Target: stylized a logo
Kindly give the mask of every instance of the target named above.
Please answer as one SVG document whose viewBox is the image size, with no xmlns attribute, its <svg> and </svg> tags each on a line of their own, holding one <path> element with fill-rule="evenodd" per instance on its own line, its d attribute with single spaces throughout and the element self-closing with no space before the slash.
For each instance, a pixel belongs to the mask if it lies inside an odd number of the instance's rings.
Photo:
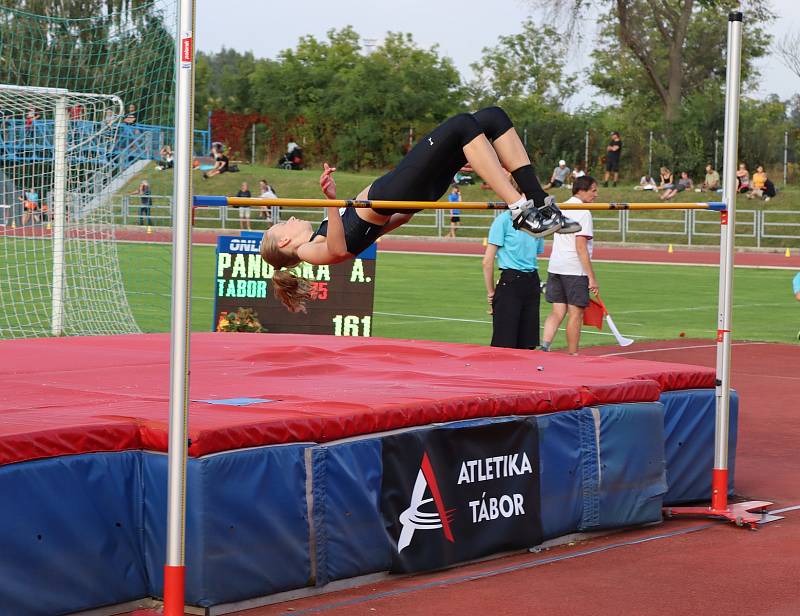
<svg viewBox="0 0 800 616">
<path fill-rule="evenodd" d="M 429 143 L 432 146 L 434 143 L 431 137 L 428 137 Z"/>
<path fill-rule="evenodd" d="M 412 493 L 411 501 L 408 508 L 400 514 L 399 518 L 402 528 L 398 542 L 398 553 L 410 545 L 415 530 L 433 530 L 442 528 L 445 538 L 451 542 L 455 542 L 450 526 L 451 517 L 454 509 L 446 510 L 443 503 L 437 481 L 426 452 L 422 460 Z M 419 509 L 433 500 L 437 511 L 423 511 Z M 426 488 L 430 489 L 432 498 L 424 498 Z"/>
</svg>

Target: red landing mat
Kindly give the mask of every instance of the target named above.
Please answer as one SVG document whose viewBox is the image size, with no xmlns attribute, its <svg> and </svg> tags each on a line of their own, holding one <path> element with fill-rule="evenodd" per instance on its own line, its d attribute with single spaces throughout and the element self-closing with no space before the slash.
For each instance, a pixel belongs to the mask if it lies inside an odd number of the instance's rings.
<svg viewBox="0 0 800 616">
<path fill-rule="evenodd" d="M 260 445 L 310 441 L 319 442 L 416 425 L 478 417 L 543 413 L 609 403 L 655 401 L 662 391 L 714 387 L 714 371 L 701 367 L 609 357 L 572 357 L 561 354 L 434 342 L 299 335 L 202 333 L 192 335 L 189 434 L 191 456 Z M 67 454 L 135 449 L 166 451 L 169 395 L 169 335 L 163 334 L 123 336 L 19 340 L 0 342 L 0 464 Z"/>
</svg>

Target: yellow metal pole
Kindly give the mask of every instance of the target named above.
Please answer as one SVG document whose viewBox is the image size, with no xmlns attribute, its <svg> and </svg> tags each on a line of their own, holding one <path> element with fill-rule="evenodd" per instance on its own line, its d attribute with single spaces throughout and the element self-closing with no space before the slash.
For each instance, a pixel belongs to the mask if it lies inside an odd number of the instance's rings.
<svg viewBox="0 0 800 616">
<path fill-rule="evenodd" d="M 425 210 L 450 209 L 454 205 L 444 201 L 414 201 L 301 199 L 280 198 L 276 199 L 212 196 L 195 196 L 194 201 L 195 206 L 202 207 L 276 206 L 302 208 L 347 207 L 402 210 L 407 209 L 421 209 Z M 602 203 L 560 203 L 558 208 L 565 210 L 725 210 L 725 205 L 720 202 L 665 203 L 645 202 L 641 203 L 611 202 Z M 457 204 L 459 209 L 470 210 L 507 210 L 507 204 L 503 202 L 461 202 Z"/>
</svg>

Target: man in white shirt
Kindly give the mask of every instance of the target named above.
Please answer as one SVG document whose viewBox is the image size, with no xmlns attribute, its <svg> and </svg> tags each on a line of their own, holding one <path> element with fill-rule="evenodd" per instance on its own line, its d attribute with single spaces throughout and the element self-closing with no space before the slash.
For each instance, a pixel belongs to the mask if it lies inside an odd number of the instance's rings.
<svg viewBox="0 0 800 616">
<path fill-rule="evenodd" d="M 598 286 L 591 262 L 593 227 L 592 216 L 590 210 L 569 210 L 569 216 L 581 225 L 581 230 L 575 234 L 557 234 L 553 236 L 553 245 L 548 267 L 548 274 L 545 299 L 552 304 L 552 309 L 545 322 L 543 332 L 542 350 L 549 351 L 558 328 L 566 316 L 567 320 L 566 331 L 568 352 L 573 355 L 577 355 L 584 311 L 589 303 L 589 292 L 598 293 Z M 597 198 L 598 188 L 597 181 L 590 176 L 584 175 L 574 181 L 572 189 L 573 196 L 565 203 L 591 203 Z"/>
</svg>

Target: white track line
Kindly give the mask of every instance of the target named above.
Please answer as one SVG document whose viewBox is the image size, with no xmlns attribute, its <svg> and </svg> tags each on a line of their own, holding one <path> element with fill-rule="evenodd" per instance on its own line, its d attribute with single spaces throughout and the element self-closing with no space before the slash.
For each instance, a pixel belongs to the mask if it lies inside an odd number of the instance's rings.
<svg viewBox="0 0 800 616">
<path fill-rule="evenodd" d="M 372 313 L 377 315 L 401 317 L 413 319 L 426 320 L 431 322 L 436 321 L 448 321 L 482 324 L 493 324 L 490 320 L 466 319 L 425 315 L 421 315 L 375 311 Z M 582 334 L 606 336 L 613 336 L 612 333 L 603 332 L 591 330 L 585 330 L 581 329 Z M 648 337 L 644 336 L 631 336 L 631 337 L 643 339 Z M 566 331 L 563 327 L 558 331 Z M 410 322 L 418 323 L 420 321 L 408 321 Z M 399 322 L 392 322 L 396 325 Z"/>
<path fill-rule="evenodd" d="M 695 345 L 689 346 L 667 347 L 629 351 L 614 352 L 601 355 L 599 356 L 601 357 L 649 353 L 683 350 L 707 348 L 716 348 L 716 343 L 714 344 Z M 735 342 L 731 346 L 761 345 L 772 343 L 767 342 Z"/>
<path fill-rule="evenodd" d="M 719 307 L 716 305 L 709 305 L 705 306 L 697 306 L 677 308 L 672 307 L 657 309 L 623 310 L 615 310 L 615 314 L 626 315 L 644 313 L 678 312 L 691 311 L 708 311 L 715 310 Z M 769 303 L 747 304 L 734 304 L 732 308 L 767 307 L 786 306 L 785 302 L 781 303 Z"/>
<path fill-rule="evenodd" d="M 719 263 L 702 263 L 678 262 L 626 260 L 608 259 L 601 259 L 593 258 L 592 263 L 626 264 L 643 265 L 662 265 L 696 267 L 706 267 L 719 268 Z M 440 252 L 410 251 L 397 249 L 385 250 L 384 248 L 383 253 L 424 256 L 428 255 L 433 256 L 476 257 L 482 258 L 483 254 Z M 796 271 L 798 267 L 788 265 L 784 266 L 774 265 L 738 265 L 734 264 L 734 269 L 771 269 Z M 548 261 L 549 257 L 538 256 L 539 260 Z"/>
<path fill-rule="evenodd" d="M 448 321 L 485 324 L 490 324 L 493 322 L 488 320 L 468 319 L 422 315 L 398 313 L 374 311 L 373 314 L 388 316 L 393 316 L 417 319 L 424 319 L 434 321 Z"/>
</svg>

